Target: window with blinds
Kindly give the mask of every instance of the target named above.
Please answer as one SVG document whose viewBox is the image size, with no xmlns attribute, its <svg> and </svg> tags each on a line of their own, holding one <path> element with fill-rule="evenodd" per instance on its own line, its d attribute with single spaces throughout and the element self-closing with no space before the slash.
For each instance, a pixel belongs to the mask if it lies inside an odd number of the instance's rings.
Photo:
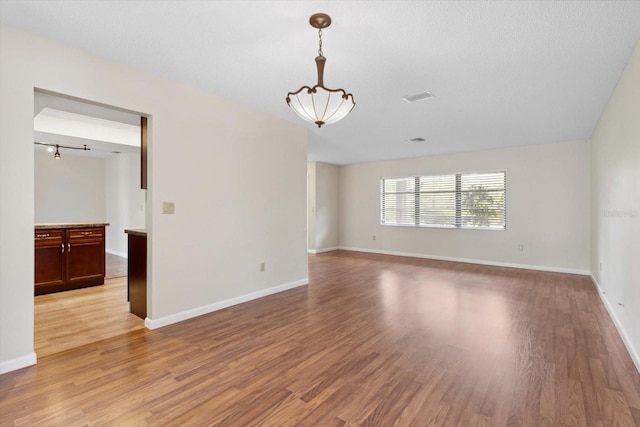
<svg viewBox="0 0 640 427">
<path fill-rule="evenodd" d="M 453 228 L 505 230 L 506 220 L 506 172 L 491 172 L 489 173 L 474 173 L 387 178 L 381 179 L 381 225 L 397 225 Z"/>
</svg>

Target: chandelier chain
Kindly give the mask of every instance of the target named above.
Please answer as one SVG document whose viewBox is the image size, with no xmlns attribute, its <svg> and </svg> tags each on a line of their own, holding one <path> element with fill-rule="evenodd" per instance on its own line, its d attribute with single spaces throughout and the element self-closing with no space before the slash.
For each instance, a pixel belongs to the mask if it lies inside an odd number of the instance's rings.
<svg viewBox="0 0 640 427">
<path fill-rule="evenodd" d="M 322 44 L 322 29 L 319 29 L 318 32 L 319 40 L 319 44 L 318 55 L 322 57 L 323 57 Z"/>
</svg>

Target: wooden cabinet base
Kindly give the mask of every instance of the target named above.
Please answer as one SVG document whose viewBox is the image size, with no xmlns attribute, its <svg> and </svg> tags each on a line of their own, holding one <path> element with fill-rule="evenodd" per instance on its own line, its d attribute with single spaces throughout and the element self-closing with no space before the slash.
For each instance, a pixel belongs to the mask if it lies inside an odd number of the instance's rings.
<svg viewBox="0 0 640 427">
<path fill-rule="evenodd" d="M 147 269 L 147 239 L 146 234 L 136 233 L 126 229 L 128 236 L 128 296 L 130 304 L 130 312 L 140 318 L 145 319 L 147 315 L 147 279 L 146 275 Z"/>
<path fill-rule="evenodd" d="M 63 225 L 49 228 L 38 227 L 35 231 L 35 284 L 34 295 L 40 295 L 104 284 L 105 270 L 105 226 L 92 224 L 84 227 L 71 227 Z"/>
<path fill-rule="evenodd" d="M 95 286 L 104 285 L 104 279 L 100 279 L 99 283 L 93 283 L 89 282 L 85 283 L 66 283 L 55 285 L 39 285 L 35 286 L 35 296 L 77 289 Z"/>
</svg>

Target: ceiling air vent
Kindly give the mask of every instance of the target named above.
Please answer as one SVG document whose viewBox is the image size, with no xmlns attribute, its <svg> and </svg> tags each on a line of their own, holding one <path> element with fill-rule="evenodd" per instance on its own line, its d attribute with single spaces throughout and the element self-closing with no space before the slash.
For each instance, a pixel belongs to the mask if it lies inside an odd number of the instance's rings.
<svg viewBox="0 0 640 427">
<path fill-rule="evenodd" d="M 418 143 L 427 141 L 423 138 L 421 137 L 417 137 L 409 140 L 409 142 L 414 143 Z"/>
<path fill-rule="evenodd" d="M 433 96 L 429 91 L 424 91 L 422 92 L 402 97 L 403 100 L 408 103 L 412 103 L 423 100 L 427 99 Z"/>
</svg>

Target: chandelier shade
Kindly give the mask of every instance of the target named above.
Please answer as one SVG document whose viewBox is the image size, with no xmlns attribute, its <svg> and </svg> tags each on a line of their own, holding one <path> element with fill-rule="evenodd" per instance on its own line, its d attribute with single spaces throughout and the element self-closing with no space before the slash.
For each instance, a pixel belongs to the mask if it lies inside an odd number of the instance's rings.
<svg viewBox="0 0 640 427">
<path fill-rule="evenodd" d="M 322 28 L 328 27 L 331 22 L 331 18 L 325 14 L 315 14 L 310 19 L 310 24 L 319 30 L 319 46 L 318 55 L 315 59 L 318 79 L 317 84 L 313 86 L 303 86 L 295 92 L 289 92 L 286 98 L 287 104 L 298 116 L 304 120 L 314 123 L 319 127 L 325 124 L 335 123 L 345 117 L 355 106 L 353 95 L 342 89 L 330 89 L 324 86 L 323 77 L 326 59 L 323 55 L 322 48 Z"/>
</svg>

